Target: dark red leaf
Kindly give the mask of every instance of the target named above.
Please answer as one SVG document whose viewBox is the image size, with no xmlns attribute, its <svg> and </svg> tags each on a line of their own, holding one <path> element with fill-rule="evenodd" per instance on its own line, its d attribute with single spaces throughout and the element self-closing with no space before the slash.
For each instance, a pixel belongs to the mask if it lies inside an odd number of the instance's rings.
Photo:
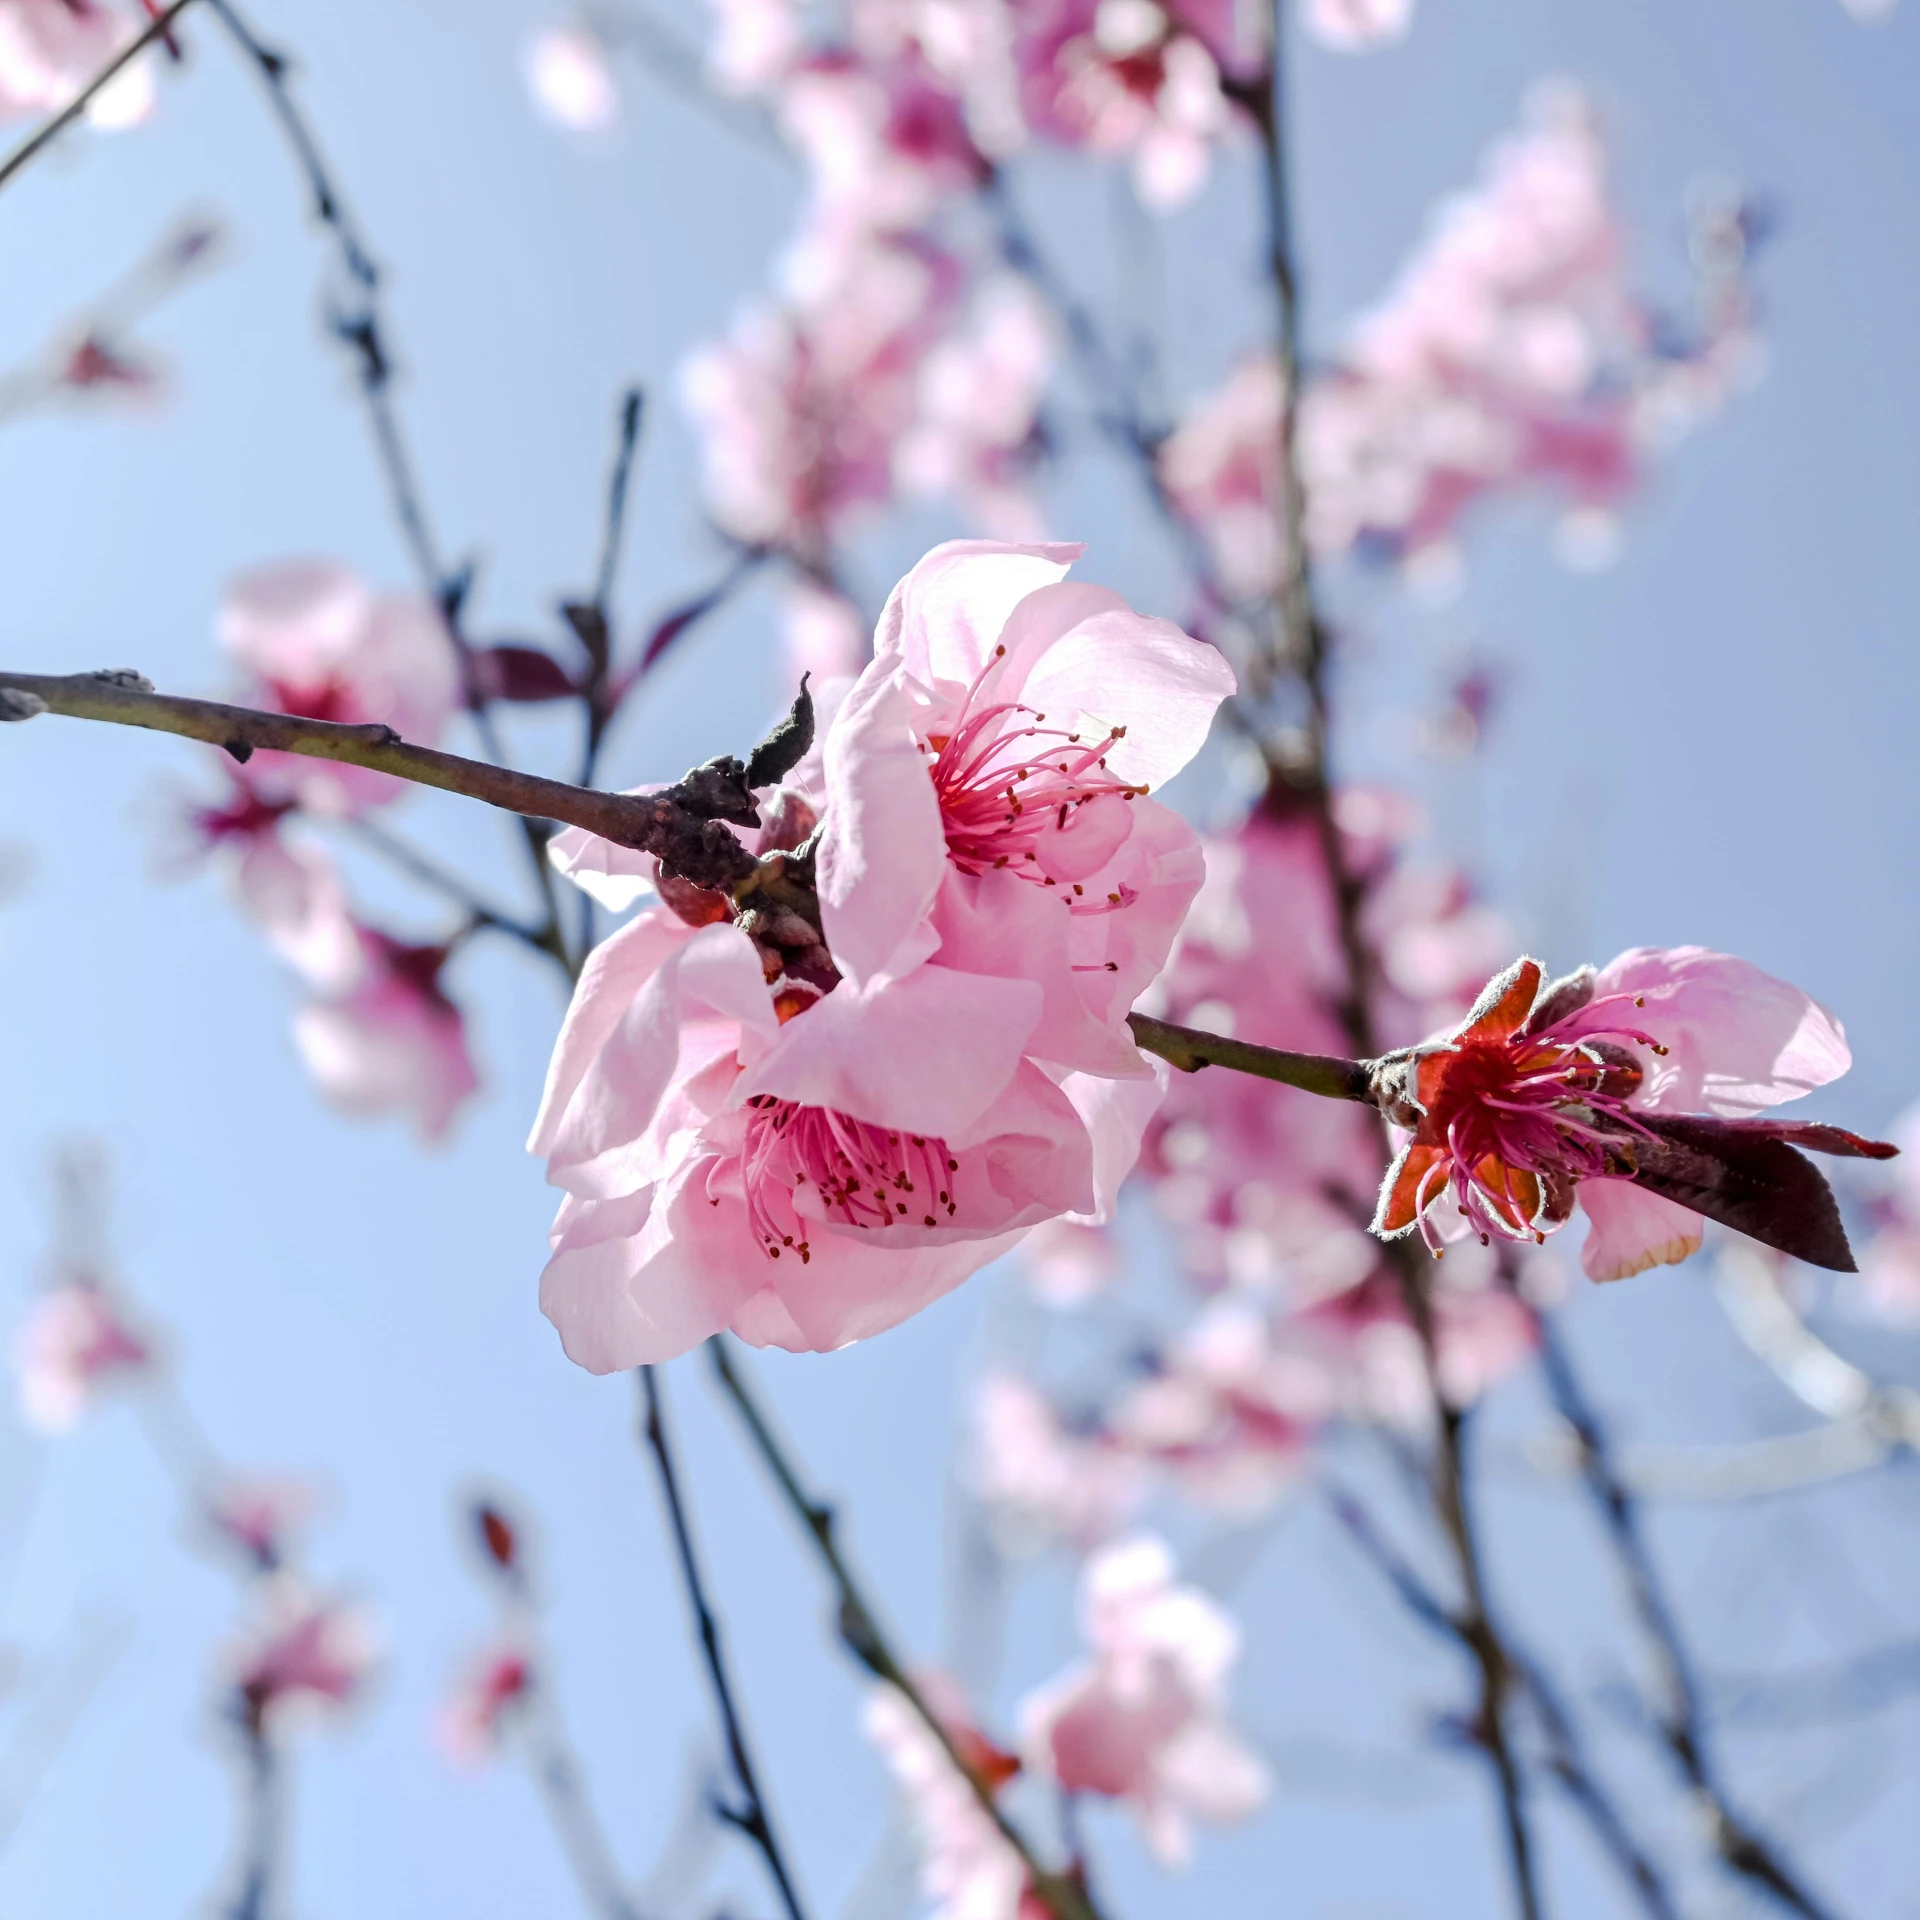
<svg viewBox="0 0 1920 1920">
<path fill-rule="evenodd" d="M 572 697 L 579 691 L 573 679 L 559 661 L 537 648 L 515 645 L 499 645 L 475 651 L 472 661 L 476 689 L 482 699 L 521 703 L 539 703 Z"/>
<path fill-rule="evenodd" d="M 475 1520 L 484 1549 L 498 1567 L 511 1571 L 516 1567 L 518 1547 L 517 1535 L 511 1523 L 493 1506 L 483 1503 L 475 1510 Z"/>
</svg>

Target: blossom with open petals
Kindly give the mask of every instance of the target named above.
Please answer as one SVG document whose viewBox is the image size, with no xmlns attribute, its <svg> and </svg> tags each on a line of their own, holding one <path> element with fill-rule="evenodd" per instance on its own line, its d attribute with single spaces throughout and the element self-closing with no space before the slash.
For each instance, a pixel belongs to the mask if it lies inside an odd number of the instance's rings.
<svg viewBox="0 0 1920 1920">
<path fill-rule="evenodd" d="M 1226 1723 L 1223 1710 L 1225 1677 L 1239 1654 L 1239 1634 L 1232 1621 L 1198 1590 L 1176 1584 L 1172 1557 L 1161 1541 L 1143 1535 L 1105 1548 L 1085 1565 L 1081 1590 L 1082 1629 L 1092 1657 L 1028 1696 L 1021 1707 L 1022 1751 L 1029 1766 L 1070 1792 L 1092 1792 L 1128 1801 L 1151 1849 L 1168 1864 L 1183 1863 L 1190 1851 L 1190 1822 L 1227 1823 L 1249 1816 L 1271 1789 L 1266 1767 Z"/>
<path fill-rule="evenodd" d="M 218 629 L 223 646 L 251 677 L 248 702 L 300 717 L 351 724 L 385 723 L 412 744 L 435 745 L 460 696 L 458 664 L 444 619 L 427 601 L 406 595 L 377 596 L 347 569 L 329 563 L 295 562 L 259 569 L 232 581 L 222 602 Z M 336 815 L 357 813 L 405 793 L 408 783 L 372 770 L 276 752 L 257 752 L 247 762 L 245 779 L 262 797 Z"/>
<path fill-rule="evenodd" d="M 1539 962 L 1522 958 L 1488 984 L 1461 1027 L 1383 1062 L 1376 1079 L 1384 1110 L 1411 1133 L 1382 1186 L 1374 1229 L 1388 1238 L 1419 1229 L 1436 1253 L 1443 1247 L 1433 1208 L 1447 1196 L 1475 1234 L 1539 1241 L 1581 1207 L 1591 1223 L 1582 1262 L 1590 1278 L 1608 1281 L 1685 1258 L 1701 1245 L 1703 1215 L 1818 1265 L 1851 1272 L 1854 1264 L 1829 1189 L 1795 1147 L 1848 1156 L 1889 1157 L 1898 1150 L 1825 1125 L 1758 1118 L 1764 1109 L 1805 1094 L 1843 1074 L 1852 1061 L 1839 1023 L 1802 992 L 1733 957 L 1694 948 L 1632 950 L 1605 966 L 1545 984 Z"/>
<path fill-rule="evenodd" d="M 148 1343 L 128 1325 L 106 1289 L 88 1278 L 74 1278 L 54 1287 L 39 1299 L 17 1338 L 16 1361 L 22 1414 L 30 1423 L 48 1433 L 71 1429 L 103 1385 L 142 1372 L 153 1358 Z"/>
</svg>

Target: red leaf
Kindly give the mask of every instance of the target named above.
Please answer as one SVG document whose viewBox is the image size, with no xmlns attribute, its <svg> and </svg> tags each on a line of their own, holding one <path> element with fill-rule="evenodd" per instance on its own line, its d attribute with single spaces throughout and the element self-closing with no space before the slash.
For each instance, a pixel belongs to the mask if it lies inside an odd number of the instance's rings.
<svg viewBox="0 0 1920 1920">
<path fill-rule="evenodd" d="M 472 659 L 475 686 L 480 698 L 517 703 L 538 703 L 573 697 L 579 690 L 562 664 L 536 647 L 501 645 L 477 650 Z"/>
</svg>

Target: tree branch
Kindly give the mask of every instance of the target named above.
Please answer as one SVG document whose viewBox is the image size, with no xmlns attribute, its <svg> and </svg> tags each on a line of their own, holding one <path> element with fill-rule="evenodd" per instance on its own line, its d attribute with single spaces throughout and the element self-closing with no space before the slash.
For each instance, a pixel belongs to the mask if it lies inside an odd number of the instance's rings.
<svg viewBox="0 0 1920 1920">
<path fill-rule="evenodd" d="M 1001 1835 L 1026 1866 L 1035 1895 L 1058 1920 L 1101 1920 L 1085 1886 L 1073 1875 L 1043 1867 L 1030 1843 L 1002 1810 L 992 1786 L 963 1755 L 948 1728 L 929 1705 L 904 1663 L 895 1655 L 857 1579 L 837 1545 L 834 1510 L 809 1495 L 760 1406 L 733 1365 L 724 1334 L 707 1341 L 708 1354 L 721 1387 L 733 1403 L 774 1482 L 808 1536 L 837 1595 L 841 1638 L 851 1653 L 876 1678 L 897 1690 L 929 1731 Z"/>
<path fill-rule="evenodd" d="M 1214 1065 L 1281 1083 L 1321 1097 L 1371 1104 L 1371 1063 L 1260 1046 L 1168 1023 L 1135 1012 L 1127 1020 L 1136 1044 L 1144 1051 L 1164 1059 L 1179 1070 L 1190 1073 Z"/>
</svg>

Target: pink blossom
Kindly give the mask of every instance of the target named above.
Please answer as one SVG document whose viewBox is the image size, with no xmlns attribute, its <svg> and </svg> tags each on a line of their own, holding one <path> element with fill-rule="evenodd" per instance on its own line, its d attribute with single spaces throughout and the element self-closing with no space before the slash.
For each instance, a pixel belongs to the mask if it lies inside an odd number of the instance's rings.
<svg viewBox="0 0 1920 1920">
<path fill-rule="evenodd" d="M 223 599 L 219 625 L 221 643 L 252 678 L 248 702 L 308 718 L 355 724 L 384 722 L 413 744 L 434 745 L 461 697 L 457 661 L 442 616 L 424 601 L 410 596 L 376 596 L 346 569 L 328 563 L 296 561 L 256 571 L 234 580 Z M 246 771 L 247 783 L 268 802 L 292 802 L 324 814 L 353 814 L 405 793 L 407 783 L 376 771 L 265 751 L 251 756 Z"/>
<path fill-rule="evenodd" d="M 1239 1653 L 1239 1634 L 1232 1621 L 1198 1590 L 1176 1584 L 1172 1556 L 1160 1540 L 1141 1536 L 1106 1547 L 1088 1561 L 1081 1582 L 1081 1624 L 1091 1657 L 1027 1697 L 1021 1706 L 1022 1750 L 1029 1767 L 1071 1792 L 1091 1792 L 1127 1801 L 1152 1852 L 1169 1864 L 1183 1864 L 1191 1852 L 1190 1821 L 1224 1824 L 1246 1818 L 1263 1803 L 1271 1788 L 1266 1767 L 1223 1717 L 1225 1679 Z"/>
<path fill-rule="evenodd" d="M 868 1699 L 865 1730 L 889 1765 L 907 1801 L 922 1847 L 921 1888 L 932 1904 L 932 1920 L 1043 1920 L 1046 1910 L 1032 1892 L 1025 1866 L 980 1804 L 976 1792 L 905 1696 L 892 1687 L 880 1687 Z M 996 1789 L 1019 1770 L 1019 1762 L 996 1748 L 973 1727 L 965 1699 L 957 1685 L 941 1673 L 916 1675 L 916 1687 L 978 1775 Z"/>
<path fill-rule="evenodd" d="M 341 990 L 302 1008 L 295 1018 L 294 1037 L 302 1057 L 326 1098 L 347 1113 L 371 1117 L 397 1111 L 410 1117 L 422 1141 L 437 1142 L 446 1135 L 458 1110 L 478 1087 L 459 1010 L 443 991 L 439 979 L 450 950 L 443 946 L 407 946 L 370 929 L 359 928 L 362 968 Z"/>
<path fill-rule="evenodd" d="M 538 32 L 528 44 L 525 59 L 525 75 L 534 102 L 544 116 L 557 125 L 579 132 L 602 131 L 620 118 L 621 98 L 604 43 L 588 26 L 551 26 Z"/>
<path fill-rule="evenodd" d="M 1296 446 L 1307 493 L 1307 541 L 1316 554 L 1388 555 L 1430 575 L 1440 572 L 1464 514 L 1479 500 L 1528 488 L 1549 488 L 1567 507 L 1566 549 L 1575 560 L 1602 557 L 1612 523 L 1651 457 L 1724 400 L 1746 376 L 1755 355 L 1744 276 L 1745 222 L 1738 205 L 1705 207 L 1694 250 L 1702 268 L 1699 320 L 1684 343 L 1631 293 L 1623 234 L 1609 199 L 1606 149 L 1596 114 L 1580 95 L 1562 87 L 1537 93 L 1521 130 L 1493 150 L 1478 188 L 1449 202 L 1385 299 L 1353 327 L 1334 364 L 1299 395 Z M 1206 535 L 1224 591 L 1232 598 L 1269 594 L 1279 579 L 1278 450 L 1283 387 L 1272 355 L 1246 360 L 1221 389 L 1196 401 L 1161 451 L 1162 476 L 1178 509 Z"/>
<path fill-rule="evenodd" d="M 262 1613 L 228 1653 L 228 1664 L 247 1725 L 273 1735 L 291 1729 L 317 1711 L 342 1707 L 358 1696 L 374 1665 L 375 1647 L 370 1620 L 358 1609 L 335 1598 L 313 1593 L 290 1576 L 280 1575 L 266 1586 Z"/>
<path fill-rule="evenodd" d="M 533 1665 L 525 1646 L 511 1635 L 483 1651 L 467 1668 L 437 1722 L 438 1742 L 449 1758 L 462 1765 L 478 1765 L 499 1752 L 515 1715 L 525 1706 L 534 1685 Z"/>
<path fill-rule="evenodd" d="M 953 541 L 929 554 L 896 588 L 880 621 L 875 658 L 836 715 L 825 742 L 826 817 L 819 861 L 823 926 L 838 969 L 856 982 L 890 977 L 936 947 L 946 965 L 1039 985 L 1043 999 L 1028 1051 L 1060 1068 L 1113 1081 L 1153 1082 L 1157 1075 L 1132 1044 L 1125 1017 L 1163 964 L 1204 873 L 1198 839 L 1182 819 L 1144 794 L 1176 773 L 1199 748 L 1234 677 L 1218 654 L 1165 622 L 1138 615 L 1110 590 L 1063 579 L 1079 549 Z M 1143 1087 L 1144 1111 L 1113 1113 L 1117 1141 L 1158 1103 Z M 1128 1097 L 1107 1088 L 1097 1097 L 1124 1105 Z"/>
<path fill-rule="evenodd" d="M 881 624 L 879 651 L 827 728 L 819 860 L 822 948 L 798 970 L 759 950 L 716 895 L 646 912 L 594 954 L 575 994 L 531 1142 L 565 1192 L 541 1297 L 571 1356 L 601 1372 L 668 1356 L 728 1325 L 751 1343 L 826 1349 L 884 1330 L 938 1298 L 1044 1218 L 1106 1215 L 1165 1081 L 1130 1042 L 1127 1008 L 1161 964 L 1200 876 L 1197 841 L 1178 816 L 1139 795 L 1193 754 L 1232 678 L 1216 654 L 1101 589 L 1060 583 L 1074 551 L 957 543 L 934 552 L 896 590 Z M 616 881 L 635 860 L 563 838 L 565 860 Z"/>
<path fill-rule="evenodd" d="M 1403 38 L 1411 26 L 1415 0 L 1302 0 L 1301 19 L 1307 31 L 1324 45 L 1347 52 L 1367 50 Z"/>
<path fill-rule="evenodd" d="M 971 137 L 982 153 L 1001 158 L 1019 148 L 1027 135 L 1018 100 L 1019 82 L 1014 58 L 1015 6 L 1008 0 L 853 0 L 848 11 L 850 41 L 861 57 L 878 64 L 911 61 L 959 101 Z"/>
<path fill-rule="evenodd" d="M 976 286 L 966 326 L 945 338 L 927 354 L 918 375 L 918 418 L 894 454 L 896 477 L 909 495 L 953 494 L 966 501 L 978 522 L 993 534 L 1010 539 L 1035 538 L 1039 515 L 1025 482 L 1035 449 L 1039 409 L 1054 357 L 1048 310 L 1029 281 L 1011 273 L 991 276 Z"/>
<path fill-rule="evenodd" d="M 824 233 L 793 263 L 802 289 L 782 305 L 750 309 L 725 340 L 694 353 L 681 372 L 682 396 L 702 435 L 705 497 L 717 525 L 747 545 L 779 547 L 818 564 L 858 512 L 885 502 L 892 494 L 894 447 L 915 418 L 918 369 L 948 310 L 954 275 L 946 259 L 925 246 Z"/>
<path fill-rule="evenodd" d="M 234 778 L 226 804 L 196 809 L 191 822 L 195 835 L 208 848 L 225 848 L 234 856 L 232 875 L 238 902 L 275 951 L 309 985 L 326 992 L 342 992 L 358 980 L 365 967 L 360 935 L 353 921 L 343 885 L 331 862 L 318 849 L 290 838 L 286 826 L 296 807 L 292 800 L 268 801 L 246 779 Z"/>
<path fill-rule="evenodd" d="M 1254 1517 L 1303 1476 L 1319 1426 L 1334 1412 L 1333 1389 L 1325 1365 L 1306 1351 L 1277 1340 L 1271 1316 L 1251 1301 L 1229 1297 L 1208 1303 L 1147 1377 L 1121 1395 L 1111 1414 L 1110 1429 L 1119 1445 L 1171 1472 L 1185 1492 L 1202 1504 L 1235 1517 Z"/>
<path fill-rule="evenodd" d="M 1016 1554 L 1032 1554 L 1061 1541 L 1086 1548 L 1108 1537 L 1138 1509 L 1148 1489 L 1142 1461 L 1105 1434 L 1072 1432 L 1047 1397 L 1019 1375 L 996 1367 L 976 1386 L 972 1413 L 974 1437 L 968 1470 L 968 1485 L 990 1513 L 1004 1550 Z"/>
<path fill-rule="evenodd" d="M 48 1433 L 71 1429 L 102 1387 L 145 1372 L 154 1358 L 149 1344 L 129 1326 L 115 1301 L 101 1284 L 85 1276 L 65 1280 L 40 1297 L 16 1339 L 15 1359 L 22 1415 L 30 1424 Z"/>
<path fill-rule="evenodd" d="M 1838 1023 L 1804 994 L 1740 960 L 1698 948 L 1639 949 L 1548 985 L 1537 962 L 1523 958 L 1489 983 L 1461 1027 L 1394 1058 L 1381 1077 L 1393 1117 L 1412 1134 L 1382 1186 L 1374 1229 L 1388 1237 L 1420 1230 L 1437 1253 L 1441 1243 L 1428 1211 L 1448 1193 L 1473 1233 L 1540 1241 L 1581 1206 L 1590 1220 L 1582 1264 L 1594 1280 L 1616 1279 L 1687 1257 L 1701 1245 L 1702 1213 L 1817 1264 L 1852 1271 L 1853 1262 L 1831 1196 L 1816 1171 L 1792 1147 L 1879 1158 L 1897 1151 L 1828 1126 L 1756 1118 L 1763 1109 L 1801 1096 L 1845 1073 L 1851 1058 Z"/>
<path fill-rule="evenodd" d="M 238 1548 L 261 1569 L 271 1570 L 283 1564 L 290 1536 L 307 1518 L 313 1505 L 313 1490 L 298 1480 L 231 1477 L 220 1482 L 208 1496 L 205 1517 L 217 1536 Z"/>
<path fill-rule="evenodd" d="M 0 0 L 0 117 L 13 118 L 50 114 L 63 108 L 137 35 L 138 22 L 129 11 L 103 0 Z M 152 72 L 140 61 L 97 97 L 91 115 L 97 125 L 119 127 L 143 118 L 152 105 Z"/>
<path fill-rule="evenodd" d="M 1183 30 L 1179 19 L 1152 0 L 1047 0 L 1019 8 L 1016 48 L 1024 113 L 1031 127 L 1044 136 L 1107 157 L 1129 156 L 1136 188 L 1144 204 L 1167 212 L 1189 201 L 1206 181 L 1213 149 L 1234 125 L 1214 55 L 1202 39 Z"/>
<path fill-rule="evenodd" d="M 1111 1234 L 1106 1228 L 1065 1218 L 1037 1225 L 1022 1245 L 1022 1260 L 1034 1295 L 1051 1307 L 1068 1310 L 1082 1306 L 1109 1289 L 1119 1273 L 1118 1254 Z"/>
</svg>

